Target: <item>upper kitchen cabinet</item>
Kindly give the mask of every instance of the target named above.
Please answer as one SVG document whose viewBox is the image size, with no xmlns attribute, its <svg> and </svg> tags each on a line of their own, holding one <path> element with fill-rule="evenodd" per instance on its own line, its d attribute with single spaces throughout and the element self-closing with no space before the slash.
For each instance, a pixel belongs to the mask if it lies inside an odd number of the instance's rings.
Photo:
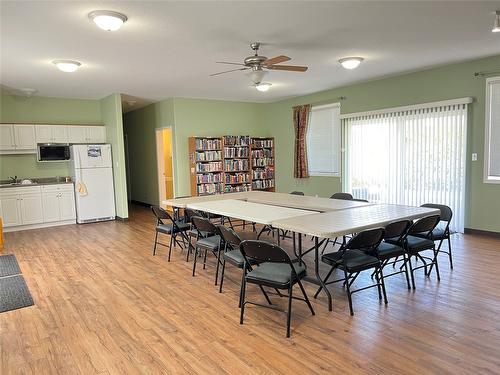
<svg viewBox="0 0 500 375">
<path fill-rule="evenodd" d="M 68 133 L 69 143 L 106 143 L 106 134 L 104 126 L 68 126 Z"/>
<path fill-rule="evenodd" d="M 36 143 L 69 143 L 68 134 L 68 126 L 62 125 L 35 125 L 36 135 Z"/>
<path fill-rule="evenodd" d="M 34 125 L 22 125 L 0 124 L 0 152 L 7 153 L 32 153 L 36 152 L 36 142 Z"/>
</svg>

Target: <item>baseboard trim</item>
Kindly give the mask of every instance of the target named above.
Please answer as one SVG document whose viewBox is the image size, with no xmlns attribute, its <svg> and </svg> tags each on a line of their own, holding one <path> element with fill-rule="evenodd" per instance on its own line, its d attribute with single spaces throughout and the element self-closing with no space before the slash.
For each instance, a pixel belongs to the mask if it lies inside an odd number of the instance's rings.
<svg viewBox="0 0 500 375">
<path fill-rule="evenodd" d="M 148 207 L 148 208 L 152 206 L 151 204 L 139 201 L 133 200 L 131 200 L 130 203 L 146 207 Z"/>
<path fill-rule="evenodd" d="M 483 230 L 473 229 L 469 228 L 465 228 L 464 231 L 465 234 L 472 234 L 488 236 L 498 238 L 500 238 L 500 232 L 487 231 Z"/>
<path fill-rule="evenodd" d="M 116 215 L 115 220 L 123 222 L 127 222 L 129 219 L 128 217 L 124 218 L 119 216 L 117 216 Z"/>
<path fill-rule="evenodd" d="M 52 227 L 66 225 L 76 224 L 76 220 L 72 219 L 74 220 L 59 221 L 43 223 L 27 225 L 23 225 L 6 227 L 3 228 L 4 233 L 14 232 L 19 231 L 37 229 Z"/>
</svg>

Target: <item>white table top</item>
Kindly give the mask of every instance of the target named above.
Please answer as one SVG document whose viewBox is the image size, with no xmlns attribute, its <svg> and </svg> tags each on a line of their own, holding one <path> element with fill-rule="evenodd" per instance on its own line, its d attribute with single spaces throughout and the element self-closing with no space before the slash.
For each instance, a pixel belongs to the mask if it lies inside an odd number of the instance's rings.
<svg viewBox="0 0 500 375">
<path fill-rule="evenodd" d="M 225 199 L 227 200 L 192 203 L 187 203 L 188 208 L 233 218 L 241 219 L 247 221 L 268 225 L 275 221 L 285 219 L 296 218 L 314 215 L 319 212 L 307 210 L 276 206 L 233 199 Z"/>
<path fill-rule="evenodd" d="M 351 209 L 332 211 L 308 216 L 305 221 L 303 218 L 290 218 L 273 221 L 272 226 L 276 228 L 307 234 L 323 238 L 333 238 L 344 235 L 359 232 L 363 230 L 387 225 L 391 222 L 406 219 L 411 220 L 431 215 L 441 213 L 438 209 L 399 205 L 377 204 Z"/>
<path fill-rule="evenodd" d="M 235 192 L 233 193 L 217 194 L 211 195 L 199 196 L 180 198 L 174 198 L 165 200 L 161 202 L 164 206 L 165 205 L 181 208 L 186 208 L 187 204 L 193 203 L 214 201 L 218 201 L 230 199 L 239 199 L 246 200 L 248 194 L 253 192 Z"/>
</svg>

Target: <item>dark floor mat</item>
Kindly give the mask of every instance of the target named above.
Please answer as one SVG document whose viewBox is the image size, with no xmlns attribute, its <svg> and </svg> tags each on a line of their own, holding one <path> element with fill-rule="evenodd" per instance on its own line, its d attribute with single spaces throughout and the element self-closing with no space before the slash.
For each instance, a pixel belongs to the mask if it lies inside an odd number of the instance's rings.
<svg viewBox="0 0 500 375">
<path fill-rule="evenodd" d="M 0 256 L 0 277 L 10 276 L 15 275 L 21 274 L 21 271 L 17 262 L 16 258 L 14 254 L 7 254 L 9 255 L 4 255 Z"/>
<path fill-rule="evenodd" d="M 26 283 L 22 275 L 17 275 L 8 277 L 0 278 L 0 312 L 4 312 L 34 305 L 33 300 Z"/>
</svg>

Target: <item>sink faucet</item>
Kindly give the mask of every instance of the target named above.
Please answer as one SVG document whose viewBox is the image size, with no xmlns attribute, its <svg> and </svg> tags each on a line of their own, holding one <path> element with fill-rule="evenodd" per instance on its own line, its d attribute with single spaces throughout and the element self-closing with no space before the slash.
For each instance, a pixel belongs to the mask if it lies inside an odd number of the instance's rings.
<svg viewBox="0 0 500 375">
<path fill-rule="evenodd" d="M 17 176 L 17 175 L 13 177 L 9 177 L 9 179 L 13 182 L 11 183 L 16 183 L 18 179 Z"/>
</svg>

